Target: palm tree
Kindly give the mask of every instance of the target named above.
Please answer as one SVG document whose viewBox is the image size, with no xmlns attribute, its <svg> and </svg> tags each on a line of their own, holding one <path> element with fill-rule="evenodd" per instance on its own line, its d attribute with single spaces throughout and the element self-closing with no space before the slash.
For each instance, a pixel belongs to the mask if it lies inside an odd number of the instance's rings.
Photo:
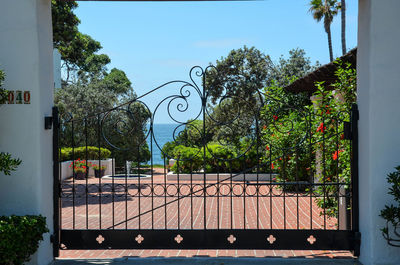
<svg viewBox="0 0 400 265">
<path fill-rule="evenodd" d="M 345 0 L 341 0 L 340 6 L 341 12 L 341 32 L 342 50 L 343 56 L 346 52 L 346 35 L 345 37 L 346 30 L 346 4 Z"/>
<path fill-rule="evenodd" d="M 309 10 L 312 14 L 314 19 L 316 19 L 319 23 L 323 18 L 325 32 L 327 33 L 328 39 L 328 44 L 330 57 L 330 61 L 333 61 L 333 56 L 332 43 L 331 32 L 330 27 L 333 20 L 333 17 L 337 14 L 340 7 L 337 2 L 336 0 L 311 0 L 310 5 L 311 6 Z"/>
</svg>

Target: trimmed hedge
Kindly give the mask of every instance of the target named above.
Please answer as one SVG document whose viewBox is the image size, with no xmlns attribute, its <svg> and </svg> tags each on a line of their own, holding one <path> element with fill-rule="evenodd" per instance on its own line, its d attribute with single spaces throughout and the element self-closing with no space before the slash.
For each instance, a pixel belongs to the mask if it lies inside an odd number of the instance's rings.
<svg viewBox="0 0 400 265">
<path fill-rule="evenodd" d="M 30 256 L 35 253 L 39 246 L 39 241 L 43 240 L 43 234 L 49 232 L 46 226 L 46 218 L 40 215 L 38 216 L 29 215 L 25 216 L 17 216 L 14 215 L 10 216 L 0 216 L 0 264 L 10 264 L 19 265 L 30 260 Z"/>
<path fill-rule="evenodd" d="M 100 148 L 100 159 L 99 157 L 99 147 L 92 146 L 88 146 L 86 151 L 86 146 L 82 146 L 84 147 L 77 147 L 73 148 L 67 147 L 61 148 L 60 161 L 65 161 L 72 160 L 80 158 L 80 159 L 84 159 L 97 160 L 99 159 L 103 160 L 109 158 L 111 155 L 111 151 L 105 148 Z"/>
<path fill-rule="evenodd" d="M 240 172 L 245 170 L 256 171 L 256 166 L 258 161 L 255 148 L 247 150 L 244 143 L 240 150 L 231 146 L 224 146 L 215 143 L 207 144 L 205 155 L 206 159 L 205 168 L 205 172 L 209 173 L 224 172 Z M 179 160 L 171 168 L 172 171 L 176 173 L 186 173 L 197 172 L 203 169 L 204 163 L 203 159 L 204 153 L 204 149 L 202 148 L 189 147 L 181 145 L 177 145 L 172 150 L 170 154 L 174 159 Z M 260 165 L 260 170 L 267 170 Z M 245 152 L 246 156 L 242 156 Z"/>
</svg>

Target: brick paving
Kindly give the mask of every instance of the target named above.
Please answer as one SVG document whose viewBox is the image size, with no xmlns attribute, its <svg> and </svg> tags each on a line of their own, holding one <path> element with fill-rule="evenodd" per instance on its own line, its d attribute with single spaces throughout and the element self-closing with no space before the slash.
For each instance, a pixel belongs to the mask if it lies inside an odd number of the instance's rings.
<svg viewBox="0 0 400 265">
<path fill-rule="evenodd" d="M 204 182 L 200 181 L 167 181 L 162 169 L 157 169 L 152 178 L 144 178 L 129 180 L 121 179 L 117 180 L 89 178 L 88 180 L 77 180 L 69 179 L 63 182 L 62 186 L 61 215 L 61 229 L 105 229 L 109 228 L 120 229 L 225 229 L 337 229 L 337 218 L 327 218 L 320 214 L 322 210 L 316 205 L 315 198 L 305 193 L 284 192 L 280 189 L 267 184 L 259 185 L 255 182 L 231 181 L 227 180 L 215 185 L 215 181 L 206 183 L 206 194 L 203 193 Z M 352 258 L 351 252 L 345 251 L 311 251 L 277 250 L 61 250 L 60 258 L 113 258 L 133 256 L 142 257 L 193 257 L 198 256 L 221 257 L 225 256 L 236 257 L 303 257 Z M 72 185 L 75 185 L 75 193 L 72 193 Z"/>
</svg>

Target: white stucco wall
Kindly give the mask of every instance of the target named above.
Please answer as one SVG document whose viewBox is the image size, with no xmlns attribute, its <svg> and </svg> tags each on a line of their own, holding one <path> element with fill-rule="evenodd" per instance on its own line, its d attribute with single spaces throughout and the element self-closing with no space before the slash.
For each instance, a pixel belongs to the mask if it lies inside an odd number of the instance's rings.
<svg viewBox="0 0 400 265">
<path fill-rule="evenodd" d="M 10 215 L 41 214 L 47 217 L 47 223 L 52 233 L 53 224 L 52 171 L 52 130 L 44 130 L 44 116 L 51 116 L 51 110 L 53 99 L 53 75 L 51 17 L 50 0 L 0 0 L 0 68 L 6 72 L 5 88 L 9 90 L 29 90 L 31 94 L 31 104 L 0 105 L 0 151 L 9 152 L 23 160 L 22 165 L 10 176 L 0 175 L 0 215 Z M 50 233 L 46 233 L 45 239 L 41 244 L 38 253 L 33 256 L 31 264 L 48 264 L 52 259 L 52 246 L 49 240 Z"/>
<path fill-rule="evenodd" d="M 400 249 L 389 246 L 383 238 L 380 231 L 386 222 L 378 216 L 384 205 L 392 201 L 392 197 L 387 195 L 388 187 L 386 180 L 387 173 L 393 171 L 395 166 L 400 165 L 400 135 L 399 131 L 400 121 L 400 19 L 398 12 L 400 8 L 400 0 L 359 0 L 358 64 L 358 100 L 360 113 L 359 130 L 359 140 L 360 206 L 361 255 L 359 260 L 364 264 L 400 264 Z"/>
</svg>

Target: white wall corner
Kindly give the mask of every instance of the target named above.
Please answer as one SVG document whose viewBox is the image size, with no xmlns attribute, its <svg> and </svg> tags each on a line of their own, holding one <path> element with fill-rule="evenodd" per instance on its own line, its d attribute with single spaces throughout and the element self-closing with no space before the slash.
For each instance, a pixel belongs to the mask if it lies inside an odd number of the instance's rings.
<svg viewBox="0 0 400 265">
<path fill-rule="evenodd" d="M 378 215 L 385 204 L 391 203 L 393 199 L 388 195 L 388 185 L 386 181 L 386 175 L 393 170 L 395 166 L 400 165 L 400 139 L 398 132 L 400 121 L 399 103 L 400 99 L 400 63 L 400 54 L 397 49 L 400 45 L 400 17 L 396 12 L 400 7 L 400 1 L 394 0 L 359 0 L 358 41 L 357 67 L 358 75 L 358 101 L 360 113 L 359 132 L 360 218 L 361 246 L 361 252 L 360 261 L 364 264 L 400 264 L 400 249 L 389 246 L 382 236 L 380 228 L 384 227 L 385 221 Z"/>
</svg>

